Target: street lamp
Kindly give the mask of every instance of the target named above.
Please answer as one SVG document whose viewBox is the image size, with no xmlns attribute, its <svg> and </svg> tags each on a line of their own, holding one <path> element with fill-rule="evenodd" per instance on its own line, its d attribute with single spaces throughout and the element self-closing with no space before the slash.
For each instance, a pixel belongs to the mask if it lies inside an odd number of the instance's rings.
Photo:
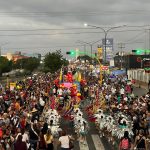
<svg viewBox="0 0 150 150">
<path fill-rule="evenodd" d="M 92 50 L 93 52 L 92 48 L 94 44 L 102 40 L 98 40 L 94 42 L 87 42 L 78 40 L 77 42 L 83 44 L 85 44 L 90 45 L 91 49 L 91 61 L 92 59 Z M 100 66 L 100 82 L 99 80 L 101 86 L 102 80 L 103 76 L 102 78 L 101 67 L 101 63 L 97 57 L 95 57 L 97 60 Z M 91 69 L 91 78 L 92 76 L 92 67 Z"/>
<path fill-rule="evenodd" d="M 90 46 L 91 52 L 91 59 L 92 57 L 93 49 L 93 45 L 102 40 L 98 40 L 93 42 L 87 42 L 79 40 L 78 39 L 77 43 L 85 44 L 87 44 L 83 46 L 86 48 L 85 46 L 88 45 Z M 86 49 L 85 50 L 86 52 Z"/>
<path fill-rule="evenodd" d="M 104 32 L 105 36 L 104 38 L 105 42 L 104 40 L 105 44 L 104 53 L 104 62 L 106 65 L 106 55 L 107 57 L 106 53 L 107 55 L 106 50 L 106 42 L 107 36 L 109 31 L 114 29 L 117 28 L 123 27 L 127 25 L 119 26 L 117 26 L 109 28 L 110 29 L 105 29 L 105 28 L 93 25 L 90 25 L 86 23 L 84 25 L 86 28 L 87 26 L 92 27 L 99 29 L 100 29 Z"/>
</svg>

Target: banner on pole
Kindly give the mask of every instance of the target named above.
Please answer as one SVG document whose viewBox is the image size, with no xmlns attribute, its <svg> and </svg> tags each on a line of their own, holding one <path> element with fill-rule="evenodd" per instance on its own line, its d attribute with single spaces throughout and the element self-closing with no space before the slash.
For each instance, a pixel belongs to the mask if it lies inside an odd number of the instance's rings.
<svg viewBox="0 0 150 150">
<path fill-rule="evenodd" d="M 16 83 L 15 82 L 11 82 L 10 85 L 10 89 L 11 91 L 14 90 L 15 86 L 16 88 Z"/>
</svg>

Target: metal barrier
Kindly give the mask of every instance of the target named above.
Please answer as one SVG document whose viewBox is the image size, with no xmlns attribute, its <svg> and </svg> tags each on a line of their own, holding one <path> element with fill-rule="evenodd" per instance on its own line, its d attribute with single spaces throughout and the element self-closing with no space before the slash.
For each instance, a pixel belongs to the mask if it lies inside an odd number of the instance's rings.
<svg viewBox="0 0 150 150">
<path fill-rule="evenodd" d="M 144 73 L 146 72 L 142 69 L 137 69 L 139 70 L 129 70 L 127 71 L 128 77 L 129 80 L 133 80 L 133 79 L 137 81 L 140 81 L 144 83 L 148 84 L 148 83 L 150 79 L 150 73 Z"/>
</svg>

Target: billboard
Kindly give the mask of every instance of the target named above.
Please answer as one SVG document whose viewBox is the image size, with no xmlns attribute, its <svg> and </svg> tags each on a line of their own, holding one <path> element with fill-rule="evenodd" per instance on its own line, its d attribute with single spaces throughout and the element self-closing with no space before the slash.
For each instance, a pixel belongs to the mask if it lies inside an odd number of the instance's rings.
<svg viewBox="0 0 150 150">
<path fill-rule="evenodd" d="M 105 51 L 104 53 L 105 49 L 105 44 L 106 44 L 106 60 L 109 61 L 113 59 L 113 38 L 106 38 L 106 41 L 105 43 L 105 38 L 103 39 L 102 39 L 103 53 L 103 59 L 105 56 Z"/>
</svg>

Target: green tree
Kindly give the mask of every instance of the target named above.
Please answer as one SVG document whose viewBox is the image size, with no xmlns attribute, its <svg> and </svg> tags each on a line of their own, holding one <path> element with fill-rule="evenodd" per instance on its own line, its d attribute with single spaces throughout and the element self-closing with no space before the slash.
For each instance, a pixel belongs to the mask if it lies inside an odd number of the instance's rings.
<svg viewBox="0 0 150 150">
<path fill-rule="evenodd" d="M 31 57 L 26 59 L 26 63 L 24 65 L 24 69 L 32 72 L 37 68 L 38 68 L 38 67 L 40 64 L 40 60 L 38 58 L 34 57 Z"/>
<path fill-rule="evenodd" d="M 62 66 L 62 65 L 66 65 L 64 66 L 68 65 L 68 61 L 65 59 L 63 57 L 60 50 L 58 50 L 55 52 L 50 53 L 50 52 L 45 55 L 44 64 L 44 66 L 45 72 L 49 72 L 53 73 L 60 69 Z"/>
<path fill-rule="evenodd" d="M 25 65 L 27 62 L 27 58 L 22 58 L 24 59 L 19 59 L 15 62 L 13 64 L 13 69 L 25 69 Z"/>
<path fill-rule="evenodd" d="M 29 57 L 29 58 L 20 59 L 15 62 L 13 68 L 16 69 L 24 69 L 31 72 L 36 69 L 39 65 L 40 64 L 40 60 L 37 58 L 33 57 Z"/>
<path fill-rule="evenodd" d="M 6 57 L 0 56 L 0 75 L 3 75 L 1 74 L 7 72 L 11 71 L 12 67 L 12 61 L 9 61 Z"/>
<path fill-rule="evenodd" d="M 64 66 L 68 66 L 69 65 L 69 61 L 64 58 L 62 58 L 62 62 Z"/>
</svg>

